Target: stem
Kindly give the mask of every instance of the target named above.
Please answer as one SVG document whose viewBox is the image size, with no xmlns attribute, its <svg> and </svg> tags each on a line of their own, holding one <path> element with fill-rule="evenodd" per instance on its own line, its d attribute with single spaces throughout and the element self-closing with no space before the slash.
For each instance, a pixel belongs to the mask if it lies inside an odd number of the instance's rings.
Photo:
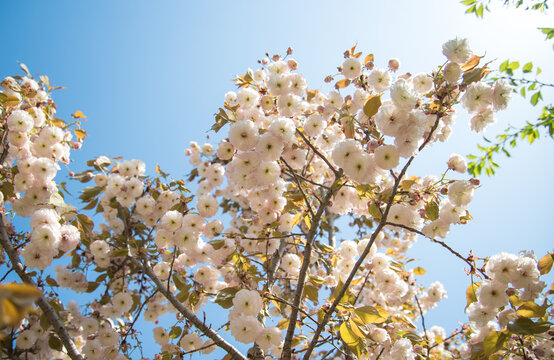
<svg viewBox="0 0 554 360">
<path fill-rule="evenodd" d="M 55 311 L 42 295 L 36 302 L 41 309 L 63 344 L 67 351 L 67 355 L 73 360 L 85 360 L 79 353 L 71 337 L 68 333 L 64 325 Z M 35 282 L 24 269 L 15 250 L 12 246 L 3 221 L 2 214 L 0 214 L 0 243 L 7 254 L 12 264 L 12 267 L 23 282 L 36 286 Z"/>
<path fill-rule="evenodd" d="M 424 332 L 424 337 L 426 341 L 427 358 L 429 358 L 430 350 L 429 345 L 429 341 L 426 328 L 425 321 L 422 309 L 419 301 L 417 295 L 414 295 L 415 300 L 420 313 L 422 325 Z"/>
</svg>

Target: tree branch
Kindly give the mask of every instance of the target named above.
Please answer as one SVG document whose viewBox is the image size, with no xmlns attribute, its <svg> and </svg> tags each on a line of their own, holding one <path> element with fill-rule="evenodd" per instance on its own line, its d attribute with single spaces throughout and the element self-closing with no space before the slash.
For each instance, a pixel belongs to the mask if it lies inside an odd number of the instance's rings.
<svg viewBox="0 0 554 360">
<path fill-rule="evenodd" d="M 302 264 L 299 274 L 293 301 L 294 308 L 292 307 L 282 353 L 282 360 L 290 360 L 292 351 L 291 345 L 296 325 L 298 313 L 298 308 L 301 302 L 303 290 L 308 268 L 309 268 L 313 241 L 319 227 L 320 220 L 326 208 L 330 201 L 333 194 L 333 185 L 326 193 L 324 198 L 321 203 L 316 214 L 312 219 L 310 229 L 306 237 L 306 242 Z M 342 176 L 342 169 L 339 169 L 335 174 L 335 184 Z"/>
<path fill-rule="evenodd" d="M 167 299 L 183 316 L 208 337 L 218 346 L 226 351 L 230 355 L 232 359 L 239 360 L 246 360 L 246 357 L 240 353 L 237 349 L 230 344 L 221 337 L 212 329 L 205 324 L 193 313 L 189 310 L 170 292 L 166 288 L 155 274 L 145 258 L 144 255 L 141 255 L 142 262 L 133 257 L 129 257 L 130 261 L 137 267 L 142 269 L 147 276 L 154 282 L 159 292 L 163 294 Z"/>
<path fill-rule="evenodd" d="M 42 295 L 36 302 L 41 309 L 66 349 L 69 357 L 74 360 L 85 360 L 79 353 L 71 337 L 68 333 L 64 325 L 56 312 Z M 24 269 L 22 264 L 16 251 L 12 246 L 3 221 L 2 214 L 0 214 L 0 243 L 7 254 L 12 264 L 12 267 L 23 282 L 36 286 L 35 282 Z"/>
<path fill-rule="evenodd" d="M 386 225 L 399 227 L 404 229 L 418 234 L 423 236 L 427 238 L 433 242 L 439 244 L 445 248 L 457 257 L 467 263 L 470 267 L 471 271 L 477 271 L 483 275 L 485 279 L 489 279 L 485 272 L 475 266 L 473 263 L 442 241 L 431 238 L 427 236 L 422 232 L 416 229 L 400 224 L 393 223 L 388 221 Z"/>
</svg>

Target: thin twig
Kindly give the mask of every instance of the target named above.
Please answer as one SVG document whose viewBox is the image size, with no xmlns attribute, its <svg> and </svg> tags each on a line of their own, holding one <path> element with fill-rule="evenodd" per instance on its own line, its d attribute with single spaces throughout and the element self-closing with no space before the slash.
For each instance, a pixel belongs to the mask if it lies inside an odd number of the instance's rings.
<svg viewBox="0 0 554 360">
<path fill-rule="evenodd" d="M 292 167 L 281 157 L 281 161 L 288 167 L 293 177 L 295 183 L 297 184 L 298 188 L 302 195 L 306 204 L 311 215 L 312 219 L 314 219 L 315 215 L 308 199 L 302 188 L 302 186 Z"/>
<path fill-rule="evenodd" d="M 467 263 L 470 267 L 471 271 L 477 271 L 483 275 L 485 279 L 490 279 L 485 272 L 475 266 L 473 263 L 442 241 L 431 238 L 427 236 L 422 232 L 418 230 L 405 225 L 389 222 L 387 222 L 387 225 L 399 227 L 404 229 L 418 234 L 423 236 L 427 238 L 433 242 L 439 244 L 445 248 L 457 257 Z"/>
<path fill-rule="evenodd" d="M 424 333 L 424 337 L 426 341 L 427 357 L 428 359 L 429 357 L 430 352 L 429 343 L 429 339 L 427 333 L 423 312 L 419 301 L 417 295 L 414 295 L 415 300 L 420 313 L 422 325 Z"/>
<path fill-rule="evenodd" d="M 312 150 L 312 151 L 320 157 L 334 173 L 334 174 L 336 178 L 340 171 L 335 169 L 335 168 L 323 154 L 318 150 L 311 143 L 302 132 L 300 132 L 297 128 L 296 132 L 301 136 L 304 141 Z"/>
</svg>

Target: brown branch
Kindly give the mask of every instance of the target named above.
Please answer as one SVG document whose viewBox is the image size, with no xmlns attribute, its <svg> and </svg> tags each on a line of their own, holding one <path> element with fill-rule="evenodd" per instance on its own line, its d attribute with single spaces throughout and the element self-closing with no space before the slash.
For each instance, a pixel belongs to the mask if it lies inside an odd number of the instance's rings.
<svg viewBox="0 0 554 360">
<path fill-rule="evenodd" d="M 208 337 L 218 346 L 226 351 L 230 355 L 232 359 L 239 360 L 246 360 L 246 358 L 234 347 L 217 334 L 216 332 L 205 324 L 193 313 L 182 304 L 172 293 L 168 291 L 161 281 L 155 274 L 145 258 L 144 255 L 141 255 L 142 262 L 135 257 L 129 257 L 130 261 L 138 268 L 141 268 L 148 277 L 153 281 L 157 288 L 166 298 L 183 316 Z"/>
<path fill-rule="evenodd" d="M 42 295 L 36 302 L 41 309 L 66 349 L 69 357 L 74 360 L 85 360 L 79 353 L 70 335 L 56 312 L 44 297 Z M 13 248 L 5 227 L 5 225 L 1 213 L 0 216 L 0 243 L 10 260 L 13 268 L 23 282 L 36 286 L 34 281 L 24 268 L 15 249 Z"/>
<path fill-rule="evenodd" d="M 311 220 L 310 229 L 306 237 L 306 242 L 302 264 L 299 274 L 293 301 L 294 307 L 292 307 L 282 353 L 282 360 L 290 360 L 292 351 L 292 340 L 295 330 L 298 313 L 298 308 L 301 302 L 304 285 L 310 263 L 313 240 L 319 227 L 320 220 L 326 208 L 330 201 L 333 194 L 333 185 L 326 193 L 324 198 L 321 203 L 316 214 Z M 342 176 L 342 169 L 339 169 L 335 174 L 335 183 L 336 185 Z M 321 327 L 319 324 L 318 329 Z"/>
<path fill-rule="evenodd" d="M 389 222 L 387 222 L 387 225 L 399 227 L 404 229 L 418 234 L 423 236 L 427 238 L 433 242 L 438 244 L 445 248 L 457 257 L 467 263 L 470 267 L 473 272 L 477 271 L 483 275 L 485 279 L 489 279 L 485 272 L 475 266 L 473 263 L 442 241 L 431 238 L 427 236 L 422 232 L 418 230 L 405 225 Z"/>
</svg>

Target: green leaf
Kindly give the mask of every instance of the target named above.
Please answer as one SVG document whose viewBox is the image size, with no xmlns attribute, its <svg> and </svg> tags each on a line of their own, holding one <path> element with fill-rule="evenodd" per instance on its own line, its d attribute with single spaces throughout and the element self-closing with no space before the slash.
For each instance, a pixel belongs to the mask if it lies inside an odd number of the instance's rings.
<svg viewBox="0 0 554 360">
<path fill-rule="evenodd" d="M 306 297 L 314 303 L 318 303 L 318 288 L 314 286 L 310 285 L 306 285 L 304 288 L 304 292 Z"/>
<path fill-rule="evenodd" d="M 433 200 L 425 206 L 425 213 L 428 218 L 433 221 L 438 219 L 439 217 L 439 206 L 435 200 Z"/>
<path fill-rule="evenodd" d="M 504 72 L 508 67 L 509 63 L 510 63 L 509 60 L 506 60 L 500 65 L 499 70 L 500 72 Z"/>
<path fill-rule="evenodd" d="M 48 344 L 51 349 L 59 351 L 62 351 L 63 347 L 63 345 L 61 341 L 58 337 L 53 334 L 52 333 L 49 337 Z"/>
<path fill-rule="evenodd" d="M 236 287 L 230 287 L 222 289 L 218 292 L 214 301 L 218 304 L 225 309 L 230 309 L 233 305 L 233 300 L 235 296 L 235 295 L 240 289 Z"/>
<path fill-rule="evenodd" d="M 181 327 L 177 326 L 172 326 L 169 334 L 169 338 L 172 339 L 178 338 L 181 335 L 182 331 Z"/>
<path fill-rule="evenodd" d="M 510 336 L 506 333 L 498 331 L 495 331 L 488 334 L 483 342 L 484 352 L 486 356 L 493 354 L 502 348 L 505 342 Z"/>
<path fill-rule="evenodd" d="M 508 329 L 513 333 L 523 335 L 530 335 L 543 333 L 549 330 L 552 324 L 548 322 L 538 322 L 536 323 L 531 320 L 527 318 L 517 318 L 514 322 L 507 325 Z"/>
<path fill-rule="evenodd" d="M 528 301 L 526 302 L 525 302 L 518 308 L 516 313 L 518 317 L 523 318 L 540 318 L 545 315 L 547 309 L 539 305 L 532 301 Z"/>
<path fill-rule="evenodd" d="M 476 292 L 477 288 L 481 287 L 481 282 L 475 282 L 471 284 L 467 287 L 466 294 L 466 299 L 467 303 L 465 309 L 467 309 L 471 303 L 475 302 L 477 301 Z"/>
<path fill-rule="evenodd" d="M 340 325 L 339 329 L 342 340 L 349 346 L 354 346 L 357 344 L 359 337 L 353 332 L 348 323 L 344 322 Z"/>
<path fill-rule="evenodd" d="M 522 69 L 524 73 L 528 73 L 532 71 L 533 66 L 532 62 L 530 62 L 526 63 L 523 67 L 523 69 Z"/>
<path fill-rule="evenodd" d="M 513 62 L 511 62 L 508 66 L 508 68 L 512 70 L 513 71 L 519 68 L 520 65 L 519 62 L 515 61 Z"/>
<path fill-rule="evenodd" d="M 58 192 L 54 192 L 50 197 L 49 204 L 54 205 L 54 206 L 64 208 L 68 206 L 65 202 L 62 195 Z"/>
<path fill-rule="evenodd" d="M 376 95 L 373 95 L 369 97 L 368 98 L 365 102 L 363 108 L 364 114 L 370 118 L 374 116 L 378 111 L 380 106 L 382 105 L 381 96 L 380 94 Z"/>
<path fill-rule="evenodd" d="M 382 309 L 378 309 L 372 306 L 364 306 L 354 310 L 354 314 L 366 324 L 378 323 L 382 323 L 387 321 L 389 315 L 386 311 Z"/>
<path fill-rule="evenodd" d="M 539 101 L 540 100 L 542 99 L 542 95 L 540 91 L 538 91 L 532 96 L 530 101 L 533 106 L 536 106 Z"/>
</svg>

